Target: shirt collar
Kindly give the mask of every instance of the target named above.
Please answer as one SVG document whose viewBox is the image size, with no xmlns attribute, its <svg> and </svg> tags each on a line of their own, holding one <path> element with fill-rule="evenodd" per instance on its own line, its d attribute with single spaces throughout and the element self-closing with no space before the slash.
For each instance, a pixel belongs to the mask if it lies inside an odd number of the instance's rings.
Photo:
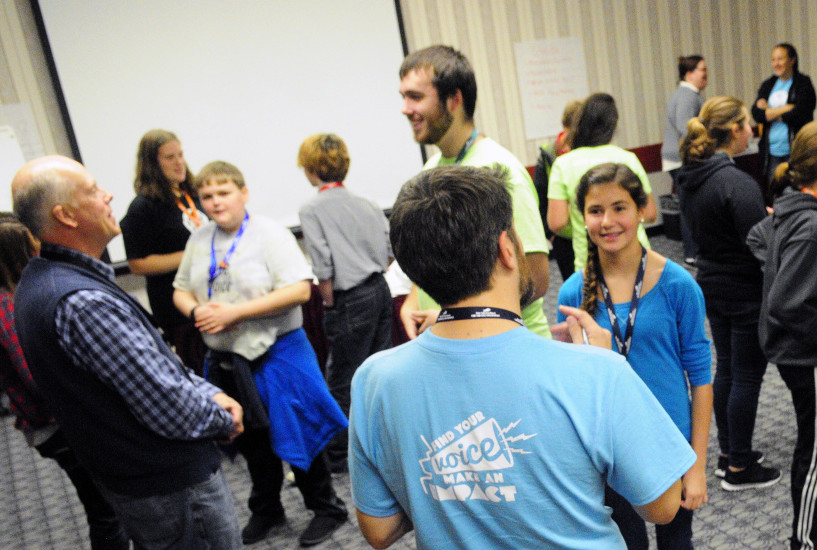
<svg viewBox="0 0 817 550">
<path fill-rule="evenodd" d="M 682 80 L 679 85 L 679 86 L 688 88 L 696 92 L 696 93 L 700 93 L 700 90 L 688 81 Z"/>
<path fill-rule="evenodd" d="M 115 273 L 113 267 L 97 259 L 76 250 L 51 243 L 42 242 L 40 254 L 43 258 L 63 261 L 84 267 L 92 270 L 110 280 L 115 282 Z"/>
</svg>

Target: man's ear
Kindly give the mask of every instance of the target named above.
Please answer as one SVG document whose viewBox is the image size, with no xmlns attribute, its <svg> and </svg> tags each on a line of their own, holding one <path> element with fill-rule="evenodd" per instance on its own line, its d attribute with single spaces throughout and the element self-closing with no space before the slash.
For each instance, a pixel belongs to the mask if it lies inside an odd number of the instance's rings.
<svg viewBox="0 0 817 550">
<path fill-rule="evenodd" d="M 78 223 L 71 208 L 63 204 L 57 204 L 52 209 L 51 213 L 58 222 L 74 229 L 78 227 Z"/>
<path fill-rule="evenodd" d="M 498 240 L 499 250 L 498 260 L 506 269 L 511 270 L 518 268 L 518 261 L 516 247 L 507 230 L 501 233 Z"/>
<path fill-rule="evenodd" d="M 446 100 L 446 106 L 449 112 L 453 114 L 459 108 L 463 108 L 463 99 L 461 90 L 457 89 L 456 93 L 450 96 Z"/>
</svg>

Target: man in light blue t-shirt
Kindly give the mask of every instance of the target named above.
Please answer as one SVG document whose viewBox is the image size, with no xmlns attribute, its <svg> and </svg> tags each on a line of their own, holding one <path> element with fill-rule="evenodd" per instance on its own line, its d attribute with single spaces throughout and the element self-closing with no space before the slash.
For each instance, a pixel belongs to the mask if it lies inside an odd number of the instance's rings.
<svg viewBox="0 0 817 550">
<path fill-rule="evenodd" d="M 409 277 L 443 307 L 436 324 L 410 343 L 372 356 L 358 369 L 352 384 L 349 461 L 352 490 L 361 530 L 372 546 L 385 547 L 415 528 L 418 548 L 625 548 L 624 542 L 603 501 L 605 483 L 624 496 L 647 521 L 669 523 L 680 506 L 681 477 L 695 462 L 694 452 L 653 396 L 621 356 L 604 349 L 543 339 L 522 326 L 521 311 L 534 295 L 528 265 L 513 223 L 512 200 L 505 184 L 507 174 L 498 169 L 451 166 L 424 171 L 404 185 L 392 211 L 390 232 L 394 254 Z M 581 341 L 583 328 L 590 342 L 610 348 L 612 338 L 584 312 L 568 308 L 571 337 Z"/>
</svg>

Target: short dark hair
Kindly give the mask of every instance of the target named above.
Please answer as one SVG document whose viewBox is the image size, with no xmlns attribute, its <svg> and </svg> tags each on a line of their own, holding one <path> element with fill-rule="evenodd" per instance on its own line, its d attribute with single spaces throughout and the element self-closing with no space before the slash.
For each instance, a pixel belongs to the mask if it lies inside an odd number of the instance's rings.
<svg viewBox="0 0 817 550">
<path fill-rule="evenodd" d="M 512 200 L 507 187 L 507 170 L 497 165 L 494 169 L 459 166 L 440 167 L 422 172 L 404 184 L 393 207 L 390 219 L 390 237 L 395 257 L 407 276 L 442 306 L 448 306 L 489 289 L 499 250 L 498 240 L 501 233 L 512 229 Z"/>
<path fill-rule="evenodd" d="M 792 44 L 784 42 L 785 43 L 780 43 L 774 46 L 773 50 L 779 48 L 785 49 L 789 58 L 794 60 L 793 68 L 793 72 L 795 73 L 799 72 L 799 57 L 796 49 Z"/>
<path fill-rule="evenodd" d="M 695 54 L 696 55 L 684 56 L 679 56 L 678 61 L 679 80 L 684 81 L 687 73 L 695 70 L 699 63 L 704 60 L 703 56 Z"/>
<path fill-rule="evenodd" d="M 434 45 L 412 53 L 405 58 L 400 68 L 399 75 L 401 80 L 410 72 L 414 70 L 429 68 L 433 71 L 432 84 L 435 88 L 441 102 L 454 95 L 458 89 L 462 92 L 464 111 L 467 121 L 473 118 L 477 96 L 477 85 L 473 69 L 467 58 L 460 52 L 449 46 L 439 45 Z"/>
<path fill-rule="evenodd" d="M 618 114 L 614 98 L 608 93 L 596 93 L 591 95 L 585 100 L 575 123 L 575 130 L 572 141 L 572 150 L 580 147 L 605 145 L 611 142 L 617 126 Z"/>
</svg>

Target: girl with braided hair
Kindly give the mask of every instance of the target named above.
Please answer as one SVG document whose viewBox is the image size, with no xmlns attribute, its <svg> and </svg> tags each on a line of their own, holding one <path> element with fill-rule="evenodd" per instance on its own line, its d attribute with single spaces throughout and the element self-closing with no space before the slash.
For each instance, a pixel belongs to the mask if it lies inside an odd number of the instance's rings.
<svg viewBox="0 0 817 550">
<path fill-rule="evenodd" d="M 655 252 L 647 249 L 639 242 L 637 230 L 647 203 L 647 196 L 638 177 L 624 164 L 605 163 L 592 168 L 581 178 L 576 195 L 577 205 L 583 214 L 588 240 L 588 256 L 585 268 L 573 274 L 560 289 L 558 304 L 579 307 L 592 315 L 598 324 L 613 333 L 613 350 L 625 356 L 634 370 L 646 384 L 690 443 L 698 458 L 695 464 L 683 477 L 684 493 L 681 507 L 672 523 L 656 526 L 656 537 L 659 549 L 691 548 L 692 512 L 707 502 L 705 465 L 712 404 L 710 344 L 705 335 L 703 293 L 684 268 Z M 646 526 L 631 504 L 608 488 L 606 498 L 629 549 L 649 549 Z M 559 320 L 565 320 L 560 311 Z"/>
</svg>

